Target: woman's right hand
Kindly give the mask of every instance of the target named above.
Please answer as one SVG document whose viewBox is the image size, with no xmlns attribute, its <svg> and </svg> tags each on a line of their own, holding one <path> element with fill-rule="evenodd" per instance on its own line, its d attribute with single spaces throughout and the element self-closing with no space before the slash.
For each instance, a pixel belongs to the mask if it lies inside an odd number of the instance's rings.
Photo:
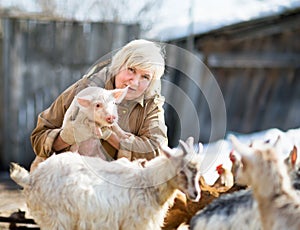
<svg viewBox="0 0 300 230">
<path fill-rule="evenodd" d="M 128 138 L 133 135 L 134 134 L 132 134 L 121 129 L 121 127 L 116 123 L 114 123 L 111 127 L 112 131 L 116 133 L 116 134 L 120 139 L 124 139 Z"/>
</svg>

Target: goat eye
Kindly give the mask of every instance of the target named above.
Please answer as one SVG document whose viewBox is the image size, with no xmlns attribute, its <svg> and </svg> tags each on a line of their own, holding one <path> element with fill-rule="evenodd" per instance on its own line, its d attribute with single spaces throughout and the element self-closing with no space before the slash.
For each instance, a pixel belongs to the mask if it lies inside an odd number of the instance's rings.
<svg viewBox="0 0 300 230">
<path fill-rule="evenodd" d="M 102 104 L 98 103 L 96 104 L 96 108 L 101 108 L 102 106 Z"/>
</svg>

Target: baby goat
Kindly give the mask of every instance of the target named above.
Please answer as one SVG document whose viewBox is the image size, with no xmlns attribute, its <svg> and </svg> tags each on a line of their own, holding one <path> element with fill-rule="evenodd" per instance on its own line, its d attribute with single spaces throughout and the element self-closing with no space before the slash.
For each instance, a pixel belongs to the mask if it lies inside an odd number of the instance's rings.
<svg viewBox="0 0 300 230">
<path fill-rule="evenodd" d="M 226 194 L 221 196 L 196 214 L 192 219 L 190 224 L 191 230 L 203 230 L 207 229 L 212 230 L 233 230 L 237 229 L 242 230 L 258 230 L 262 229 L 262 226 L 258 210 L 258 203 L 253 198 L 253 193 L 251 189 L 248 189 L 235 192 L 230 194 Z M 296 165 L 297 157 L 297 149 L 294 147 L 289 156 L 285 160 L 280 162 L 285 162 L 288 169 L 289 176 L 292 180 L 294 188 L 298 187 L 300 175 L 298 171 L 298 165 Z M 268 178 L 268 182 L 272 182 L 272 178 Z"/>
<path fill-rule="evenodd" d="M 42 229 L 63 229 L 67 230 L 71 229 L 106 230 L 114 229 L 131 230 L 147 229 L 151 230 L 160 229 L 167 211 L 175 197 L 177 188 L 186 194 L 188 198 L 196 201 L 200 199 L 199 177 L 200 173 L 200 163 L 199 154 L 196 154 L 193 148 L 193 139 L 189 138 L 186 142 L 179 141 L 181 148 L 171 149 L 164 146 L 162 155 L 142 164 L 138 161 L 131 162 L 124 158 L 109 162 L 105 161 L 100 158 L 94 158 L 70 152 L 53 155 L 43 162 L 30 174 L 25 169 L 14 163 L 11 166 L 11 178 L 24 188 L 24 192 L 30 213 Z"/>
<path fill-rule="evenodd" d="M 73 100 L 66 112 L 63 120 L 62 129 L 68 129 L 69 131 L 68 136 L 65 135 L 70 143 L 73 143 L 69 150 L 73 152 L 76 151 L 83 155 L 95 156 L 100 157 L 103 159 L 110 160 L 109 156 L 103 150 L 100 142 L 96 135 L 103 135 L 101 128 L 111 126 L 116 123 L 118 119 L 117 106 L 116 104 L 122 101 L 127 92 L 127 88 L 122 89 L 108 90 L 98 87 L 87 87 L 78 93 Z M 31 165 L 30 171 L 33 171 L 39 163 L 46 159 L 37 156 Z"/>
<path fill-rule="evenodd" d="M 64 117 L 62 129 L 66 128 L 72 131 L 68 136 L 71 140 L 75 140 L 75 143 L 71 147 L 70 151 L 76 151 L 82 155 L 97 156 L 107 160 L 107 156 L 103 153 L 99 139 L 96 135 L 100 136 L 104 135 L 101 128 L 111 126 L 118 121 L 117 103 L 120 103 L 126 95 L 128 88 L 122 89 L 107 90 L 100 87 L 88 87 L 78 93 L 73 100 Z"/>
</svg>

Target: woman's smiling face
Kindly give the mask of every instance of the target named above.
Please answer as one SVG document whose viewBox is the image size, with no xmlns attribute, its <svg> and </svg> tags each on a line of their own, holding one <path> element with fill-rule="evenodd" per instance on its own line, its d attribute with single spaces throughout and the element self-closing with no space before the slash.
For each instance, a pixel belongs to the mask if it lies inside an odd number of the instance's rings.
<svg viewBox="0 0 300 230">
<path fill-rule="evenodd" d="M 127 67 L 129 68 L 122 68 L 115 78 L 115 84 L 116 88 L 124 88 L 128 86 L 128 90 L 127 94 L 125 98 L 127 100 L 133 100 L 139 97 L 143 94 L 144 94 L 146 90 L 150 84 L 153 77 L 153 74 L 148 71 L 146 71 L 138 69 L 131 67 Z"/>
</svg>

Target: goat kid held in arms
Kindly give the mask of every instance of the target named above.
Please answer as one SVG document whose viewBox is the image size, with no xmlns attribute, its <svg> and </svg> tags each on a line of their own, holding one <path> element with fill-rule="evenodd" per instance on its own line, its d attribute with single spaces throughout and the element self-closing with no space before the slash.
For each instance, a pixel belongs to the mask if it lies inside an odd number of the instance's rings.
<svg viewBox="0 0 300 230">
<path fill-rule="evenodd" d="M 105 135 L 98 135 L 99 141 L 105 154 L 113 160 L 124 157 L 130 160 L 143 158 L 149 160 L 161 154 L 159 146 L 167 144 L 167 129 L 165 124 L 163 107 L 164 99 L 161 95 L 161 83 L 160 79 L 164 72 L 165 65 L 163 49 L 155 43 L 150 41 L 140 39 L 132 41 L 123 47 L 109 60 L 96 64 L 93 69 L 59 95 L 49 108 L 39 114 L 37 124 L 31 135 L 31 141 L 35 154 L 40 157 L 46 159 L 54 153 L 59 154 L 59 153 L 69 151 L 71 146 L 77 143 L 76 136 L 72 139 L 73 133 L 73 129 L 64 130 L 62 126 L 65 114 L 74 98 L 79 92 L 88 87 L 99 87 L 109 90 L 127 88 L 127 93 L 123 100 L 118 105 L 118 122 L 113 121 L 107 126 L 101 129 Z M 90 155 L 90 153 L 85 153 L 85 155 Z M 115 115 L 112 120 L 117 117 Z"/>
</svg>

